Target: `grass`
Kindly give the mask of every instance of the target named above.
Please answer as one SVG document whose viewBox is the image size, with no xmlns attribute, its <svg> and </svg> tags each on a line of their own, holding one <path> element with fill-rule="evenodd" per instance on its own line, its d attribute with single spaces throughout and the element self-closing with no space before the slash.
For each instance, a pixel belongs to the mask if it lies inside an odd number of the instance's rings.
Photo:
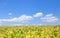
<svg viewBox="0 0 60 38">
<path fill-rule="evenodd" d="M 37 26 L 0 26 L 0 38 L 60 38 L 60 26 L 59 25 L 57 26 L 51 26 L 53 25 L 49 26 L 39 26 L 35 25 Z"/>
</svg>

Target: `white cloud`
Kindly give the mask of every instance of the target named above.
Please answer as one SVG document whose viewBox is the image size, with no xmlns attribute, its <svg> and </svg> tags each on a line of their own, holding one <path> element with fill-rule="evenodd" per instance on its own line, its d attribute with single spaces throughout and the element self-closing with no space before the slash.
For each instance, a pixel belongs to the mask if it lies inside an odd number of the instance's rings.
<svg viewBox="0 0 60 38">
<path fill-rule="evenodd" d="M 9 14 L 8 12 L 8 15 L 12 15 L 11 11 Z"/>
<path fill-rule="evenodd" d="M 34 18 L 31 16 L 23 15 L 19 17 L 18 20 L 24 21 L 25 20 L 32 20 Z"/>
<path fill-rule="evenodd" d="M 34 18 L 31 16 L 23 15 L 17 18 L 5 19 L 0 19 L 0 21 L 5 22 L 18 22 L 25 21 L 32 20 Z"/>
<path fill-rule="evenodd" d="M 43 13 L 41 12 L 39 12 L 34 15 L 32 16 L 36 17 L 39 17 L 43 15 Z"/>
<path fill-rule="evenodd" d="M 9 22 L 21 22 L 23 25 L 23 23 L 27 23 L 31 21 L 28 21 L 33 19 L 36 20 L 33 18 L 36 18 L 34 17 L 40 18 L 41 21 L 46 22 L 55 22 L 59 20 L 59 19 L 52 14 L 48 14 L 44 16 L 43 17 L 43 13 L 41 12 L 37 13 L 35 15 L 31 16 L 26 15 L 22 15 L 18 17 L 6 19 L 0 19 L 0 23 Z M 9 15 L 12 15 L 12 13 L 9 13 Z M 40 21 L 38 20 L 40 19 L 37 20 L 36 21 Z"/>
<path fill-rule="evenodd" d="M 47 14 L 47 15 L 41 18 L 40 19 L 45 22 L 55 22 L 59 20 L 60 19 L 56 18 L 53 14 Z"/>
<path fill-rule="evenodd" d="M 49 17 L 50 15 L 50 17 L 54 15 L 52 14 L 48 14 L 45 16 Z"/>
</svg>

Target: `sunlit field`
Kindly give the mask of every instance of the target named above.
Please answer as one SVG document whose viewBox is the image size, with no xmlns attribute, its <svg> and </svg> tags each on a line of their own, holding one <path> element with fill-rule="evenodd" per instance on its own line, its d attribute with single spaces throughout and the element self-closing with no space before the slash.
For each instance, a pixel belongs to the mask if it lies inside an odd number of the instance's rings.
<svg viewBox="0 0 60 38">
<path fill-rule="evenodd" d="M 60 26 L 59 25 L 57 26 L 39 26 L 35 25 L 37 26 L 0 26 L 0 38 L 60 38 Z"/>
</svg>

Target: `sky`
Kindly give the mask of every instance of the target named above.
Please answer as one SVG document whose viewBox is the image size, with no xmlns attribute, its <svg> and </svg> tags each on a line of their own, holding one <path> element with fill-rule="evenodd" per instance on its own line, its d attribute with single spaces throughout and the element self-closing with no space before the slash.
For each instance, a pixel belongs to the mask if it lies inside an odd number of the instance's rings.
<svg viewBox="0 0 60 38">
<path fill-rule="evenodd" d="M 43 24 L 41 25 L 46 24 L 60 24 L 60 0 L 0 0 L 0 25 L 7 25 L 20 24 Z"/>
</svg>

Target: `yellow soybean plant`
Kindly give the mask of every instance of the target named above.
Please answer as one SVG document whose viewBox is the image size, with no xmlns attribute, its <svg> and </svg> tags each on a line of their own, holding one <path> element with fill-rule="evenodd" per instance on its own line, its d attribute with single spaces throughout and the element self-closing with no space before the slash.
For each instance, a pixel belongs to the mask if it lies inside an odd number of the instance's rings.
<svg viewBox="0 0 60 38">
<path fill-rule="evenodd" d="M 35 25 L 37 26 L 0 26 L 0 38 L 60 38 L 60 26 L 59 25 L 57 26 L 47 26 L 49 25 L 45 26 L 41 26 Z"/>
</svg>

